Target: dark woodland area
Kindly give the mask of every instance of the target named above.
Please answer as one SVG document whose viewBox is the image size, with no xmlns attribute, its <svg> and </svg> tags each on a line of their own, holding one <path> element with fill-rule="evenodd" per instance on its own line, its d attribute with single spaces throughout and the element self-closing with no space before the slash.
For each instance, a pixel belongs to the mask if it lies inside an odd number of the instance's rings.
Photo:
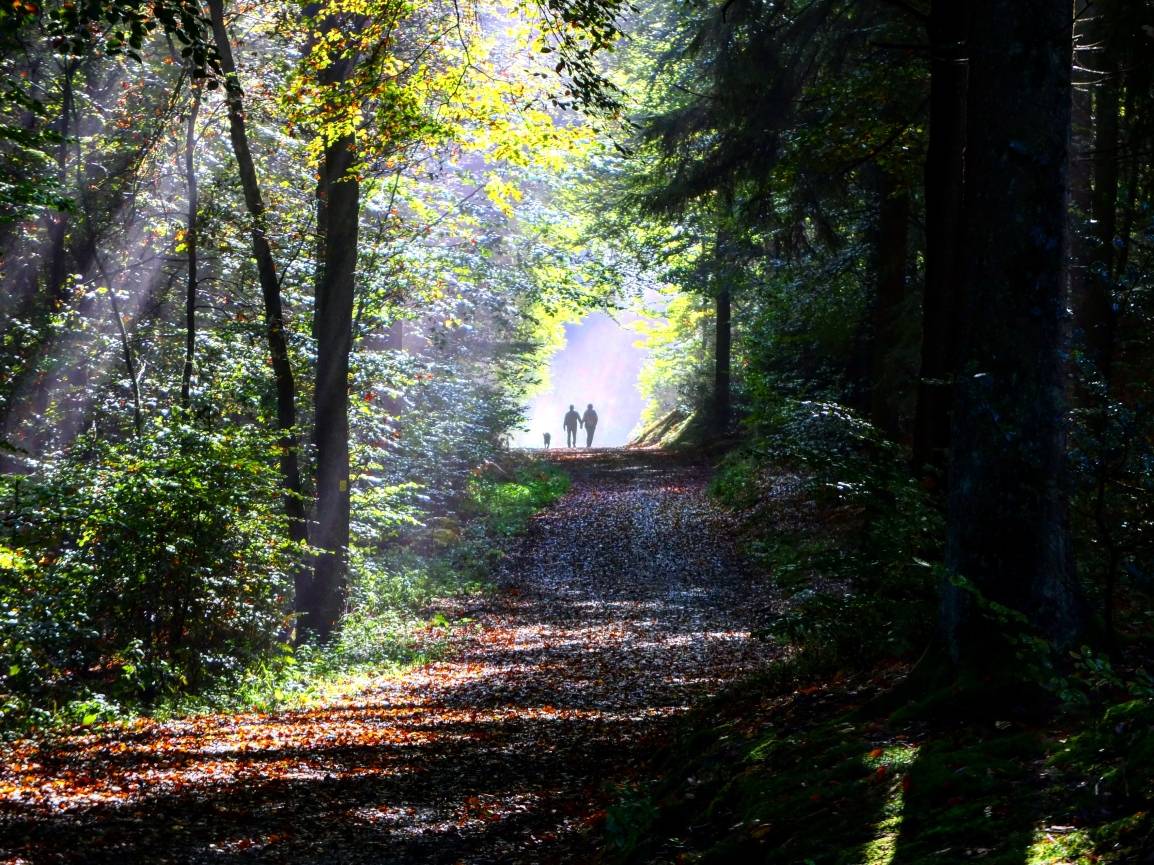
<svg viewBox="0 0 1154 865">
<path fill-rule="evenodd" d="M 13 0 L 0 6 L 0 862 L 11 863 L 509 863 L 882 865 L 1154 863 L 1154 3 L 1143 0 L 324 0 Z"/>
</svg>

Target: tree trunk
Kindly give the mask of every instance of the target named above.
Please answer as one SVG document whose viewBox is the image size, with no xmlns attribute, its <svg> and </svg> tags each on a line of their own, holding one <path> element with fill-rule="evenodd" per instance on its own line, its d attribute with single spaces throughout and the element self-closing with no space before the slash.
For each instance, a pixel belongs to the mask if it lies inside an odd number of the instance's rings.
<svg viewBox="0 0 1154 865">
<path fill-rule="evenodd" d="M 117 328 L 125 370 L 129 380 L 133 404 L 134 434 L 139 438 L 143 432 L 143 410 L 140 389 L 140 377 L 131 344 L 120 308 L 116 289 L 109 277 L 101 259 L 97 255 L 96 260 L 97 266 L 108 294 L 112 319 Z"/>
<path fill-rule="evenodd" d="M 713 405 L 713 422 L 717 432 L 724 433 L 728 427 L 731 410 L 731 364 L 732 342 L 731 315 L 731 291 L 727 279 L 723 277 L 719 280 L 715 300 L 715 359 Z"/>
<path fill-rule="evenodd" d="M 875 243 L 876 295 L 874 301 L 871 349 L 870 414 L 872 422 L 889 438 L 896 440 L 901 436 L 901 402 L 895 351 L 900 342 L 900 317 L 906 294 L 910 202 L 908 192 L 897 187 L 892 176 L 877 168 L 878 220 Z"/>
<path fill-rule="evenodd" d="M 275 379 L 278 429 L 280 433 L 279 458 L 285 505 L 291 539 L 298 542 L 307 541 L 307 527 L 299 465 L 299 450 L 296 434 L 295 382 L 289 358 L 279 280 L 267 233 L 266 211 L 247 136 L 242 91 L 237 74 L 230 41 L 224 21 L 223 0 L 208 0 L 215 41 L 225 82 L 231 141 L 247 209 L 252 223 L 251 238 L 263 300 L 266 336 Z M 295 576 L 295 592 L 298 612 L 302 601 L 309 595 L 307 574 L 301 570 Z"/>
<path fill-rule="evenodd" d="M 185 355 L 181 383 L 180 405 L 185 409 L 190 408 L 191 386 L 194 368 L 196 335 L 196 306 L 198 287 L 198 216 L 199 204 L 198 187 L 195 166 L 195 129 L 201 101 L 201 86 L 194 81 L 191 86 L 191 103 L 186 124 L 184 157 L 188 204 L 185 239 L 187 258 L 187 273 L 185 315 Z"/>
<path fill-rule="evenodd" d="M 1114 33 L 1107 32 L 1103 45 L 1103 80 L 1096 93 L 1093 171 L 1093 254 L 1087 295 L 1081 309 L 1080 322 L 1087 353 L 1099 374 L 1105 374 L 1113 331 L 1113 293 L 1119 173 L 1121 71 L 1114 50 Z"/>
<path fill-rule="evenodd" d="M 947 567 L 987 600 L 1020 612 L 1057 646 L 1069 646 L 1081 632 L 1082 614 L 1075 587 L 1066 516 L 1066 491 L 1064 343 L 1067 176 L 1071 102 L 1071 6 L 1067 0 L 974 0 L 971 30 L 965 197 L 963 215 L 965 260 L 961 355 L 952 429 L 950 492 L 947 519 Z M 973 595 L 962 588 L 949 588 L 943 604 L 943 628 L 954 660 L 967 665 L 1005 665 L 1004 648 L 979 614 Z"/>
<path fill-rule="evenodd" d="M 1098 62 L 1094 23 L 1097 12 L 1093 0 L 1082 0 L 1075 5 L 1070 174 L 1069 278 L 1068 304 L 1073 311 L 1076 328 L 1075 342 L 1081 342 L 1082 318 L 1091 289 L 1089 284 L 1092 279 L 1090 233 L 1093 228 L 1092 216 L 1093 206 L 1092 172 L 1093 160 L 1093 89 L 1096 84 L 1094 69 Z M 1075 389 L 1074 398 L 1082 403 L 1087 401 L 1087 393 Z"/>
<path fill-rule="evenodd" d="M 728 228 L 733 212 L 733 193 L 727 188 L 720 196 L 720 204 L 713 259 L 714 299 L 714 336 L 713 345 L 714 375 L 711 412 L 711 422 L 716 433 L 724 433 L 729 424 L 731 407 L 731 366 L 732 344 L 731 305 L 731 277 L 732 273 L 730 241 L 728 235 Z"/>
<path fill-rule="evenodd" d="M 915 468 L 928 470 L 941 481 L 946 477 L 957 348 L 956 323 L 959 303 L 960 223 L 963 190 L 968 69 L 966 38 L 966 5 L 952 0 L 933 0 L 930 13 L 931 77 L 929 140 L 925 170 L 926 273 L 922 315 L 922 345 L 915 420 L 913 454 Z"/>
<path fill-rule="evenodd" d="M 1123 10 L 1117 0 L 1100 0 L 1097 33 L 1101 80 L 1095 95 L 1092 214 L 1093 218 L 1092 247 L 1086 293 L 1080 308 L 1075 307 L 1086 354 L 1094 369 L 1098 405 L 1089 425 L 1096 448 L 1094 515 L 1098 542 L 1106 560 L 1103 582 L 1103 620 L 1108 639 L 1116 641 L 1115 613 L 1117 580 L 1121 554 L 1114 530 L 1119 520 L 1109 507 L 1112 476 L 1120 462 L 1117 431 L 1111 429 L 1111 407 L 1116 397 L 1116 369 L 1119 316 L 1115 301 L 1118 278 L 1128 253 L 1131 205 L 1127 202 L 1120 231 L 1119 220 L 1120 155 L 1123 144 L 1122 117 L 1133 123 L 1132 87 L 1126 87 L 1126 102 L 1123 110 L 1122 95 L 1129 72 L 1124 73 L 1124 33 L 1138 27 L 1127 19 L 1133 10 Z"/>
<path fill-rule="evenodd" d="M 70 213 L 53 213 L 47 217 L 51 221 L 45 258 L 48 267 L 46 275 L 45 294 L 50 309 L 64 301 L 68 288 L 67 278 L 69 274 L 66 240 L 73 221 Z M 62 188 L 68 189 L 69 152 L 73 142 L 71 138 L 75 133 L 73 121 L 75 112 L 75 77 L 80 68 L 80 61 L 71 59 L 65 61 L 62 76 L 61 113 L 56 126 L 61 138 L 57 153 L 58 182 Z"/>
<path fill-rule="evenodd" d="M 355 157 L 352 136 L 339 139 L 326 151 L 322 177 L 326 207 L 325 261 L 317 287 L 317 356 L 314 439 L 317 463 L 317 497 L 315 546 L 319 548 L 314 579 L 315 595 L 310 606 L 310 626 L 323 640 L 333 632 L 343 606 L 346 580 L 350 512 L 349 465 L 348 383 L 359 215 L 359 184 L 347 175 Z"/>
<path fill-rule="evenodd" d="M 333 633 L 343 609 L 347 582 L 347 552 L 350 536 L 349 376 L 356 265 L 358 256 L 360 185 L 354 170 L 356 159 L 356 137 L 351 132 L 326 145 L 317 192 L 320 263 L 317 274 L 314 328 L 318 350 L 314 398 L 314 441 L 316 456 L 316 501 L 314 546 L 318 549 L 306 626 L 324 641 Z M 346 57 L 336 59 L 324 69 L 322 83 L 339 86 L 351 73 L 354 60 Z M 332 16 L 323 21 L 321 31 L 335 29 L 339 23 Z"/>
</svg>

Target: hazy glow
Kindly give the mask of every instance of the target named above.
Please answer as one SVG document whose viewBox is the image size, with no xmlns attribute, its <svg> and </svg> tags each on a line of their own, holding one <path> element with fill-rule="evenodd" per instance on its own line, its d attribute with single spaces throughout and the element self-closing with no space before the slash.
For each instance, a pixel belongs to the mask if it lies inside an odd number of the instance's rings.
<svg viewBox="0 0 1154 865">
<path fill-rule="evenodd" d="M 564 446 L 566 437 L 561 421 L 571 403 L 582 413 L 588 403 L 592 403 L 599 417 L 593 446 L 619 446 L 626 443 L 640 420 L 644 404 L 637 382 L 646 352 L 634 345 L 639 335 L 604 313 L 596 312 L 587 316 L 578 323 L 565 325 L 565 346 L 550 358 L 550 388 L 534 398 L 527 408 L 528 431 L 519 432 L 513 442 L 516 446 L 541 448 L 543 432 L 551 432 L 553 447 Z M 584 431 L 579 429 L 579 444 L 584 445 Z M 633 314 L 619 316 L 626 323 Z"/>
</svg>

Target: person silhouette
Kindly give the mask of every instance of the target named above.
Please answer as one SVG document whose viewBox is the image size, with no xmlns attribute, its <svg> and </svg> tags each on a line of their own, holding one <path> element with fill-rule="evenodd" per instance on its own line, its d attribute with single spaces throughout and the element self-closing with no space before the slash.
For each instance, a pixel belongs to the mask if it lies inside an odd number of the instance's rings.
<svg viewBox="0 0 1154 865">
<path fill-rule="evenodd" d="M 575 447 L 577 443 L 577 431 L 578 427 L 581 422 L 581 417 L 575 410 L 574 406 L 570 405 L 569 410 L 564 417 L 563 424 L 566 434 L 567 447 Z"/>
<path fill-rule="evenodd" d="M 587 437 L 586 448 L 591 447 L 596 426 L 598 422 L 598 416 L 590 402 L 581 420 L 586 432 Z"/>
</svg>

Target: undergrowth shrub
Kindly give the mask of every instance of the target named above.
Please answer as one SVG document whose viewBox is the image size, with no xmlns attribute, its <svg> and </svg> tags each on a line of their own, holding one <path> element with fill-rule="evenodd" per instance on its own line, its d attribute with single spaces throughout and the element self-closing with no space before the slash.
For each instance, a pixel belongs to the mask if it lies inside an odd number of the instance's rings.
<svg viewBox="0 0 1154 865">
<path fill-rule="evenodd" d="M 484 521 L 488 529 L 500 535 L 508 536 L 521 532 L 528 521 L 538 510 L 559 498 L 570 488 L 570 477 L 563 472 L 545 464 L 521 466 L 512 472 L 500 475 L 479 474 L 469 483 L 466 513 L 478 516 Z"/>
<path fill-rule="evenodd" d="M 272 652 L 286 629 L 291 573 L 301 554 L 287 542 L 274 459 L 276 441 L 243 427 L 211 432 L 176 420 L 154 423 L 139 437 L 117 444 L 86 436 L 64 457 L 33 476 L 0 476 L 0 497 L 4 510 L 4 535 L 0 558 L 0 651 L 7 713 L 26 714 L 69 700 L 100 705 L 122 701 L 149 704 L 232 677 Z"/>
<path fill-rule="evenodd" d="M 1092 610 L 1101 616 L 1112 640 L 1118 636 L 1119 619 L 1128 619 L 1126 607 L 1140 602 L 1149 605 L 1148 598 L 1154 594 L 1154 411 L 1154 391 L 1145 379 L 1130 392 L 1138 407 L 1108 397 L 1099 381 L 1082 385 L 1093 392 L 1093 405 L 1077 407 L 1071 412 L 1071 526 L 1079 578 Z M 1142 626 L 1130 628 L 1141 638 Z"/>
<path fill-rule="evenodd" d="M 333 672 L 404 665 L 429 651 L 428 627 L 449 629 L 453 623 L 432 609 L 436 600 L 484 592 L 493 568 L 499 563 L 511 538 L 522 532 L 533 515 L 568 491 L 569 475 L 551 466 L 531 462 L 506 469 L 490 464 L 470 477 L 452 511 L 423 515 L 412 502 L 422 491 L 416 483 L 382 490 L 375 498 L 375 534 L 362 526 L 350 555 L 350 589 L 347 610 L 335 642 L 319 651 L 306 650 L 303 659 Z"/>
<path fill-rule="evenodd" d="M 568 490 L 568 475 L 533 461 L 502 467 L 491 464 L 463 480 L 450 508 L 428 503 L 419 484 L 372 483 L 357 488 L 347 609 L 338 635 L 327 645 L 291 647 L 293 569 L 307 566 L 307 552 L 288 543 L 276 465 L 277 440 L 250 429 L 206 430 L 177 419 L 156 418 L 141 437 L 113 444 L 90 436 L 28 474 L 0 476 L 0 702 L 6 730 L 111 719 L 142 710 L 167 713 L 213 707 L 254 706 L 267 709 L 308 700 L 347 679 L 398 668 L 430 656 L 455 623 L 436 607 L 440 599 L 483 592 L 493 567 L 535 513 Z"/>
<path fill-rule="evenodd" d="M 910 475 L 902 451 L 851 410 L 832 402 L 786 401 L 761 421 L 747 447 L 726 457 L 711 485 L 711 491 L 722 503 L 745 512 L 745 543 L 751 556 L 772 572 L 778 585 L 793 595 L 785 613 L 773 624 L 771 635 L 800 649 L 799 662 L 823 669 L 857 667 L 918 650 L 928 637 L 937 585 L 931 562 L 939 559 L 943 525 L 927 494 Z"/>
</svg>

